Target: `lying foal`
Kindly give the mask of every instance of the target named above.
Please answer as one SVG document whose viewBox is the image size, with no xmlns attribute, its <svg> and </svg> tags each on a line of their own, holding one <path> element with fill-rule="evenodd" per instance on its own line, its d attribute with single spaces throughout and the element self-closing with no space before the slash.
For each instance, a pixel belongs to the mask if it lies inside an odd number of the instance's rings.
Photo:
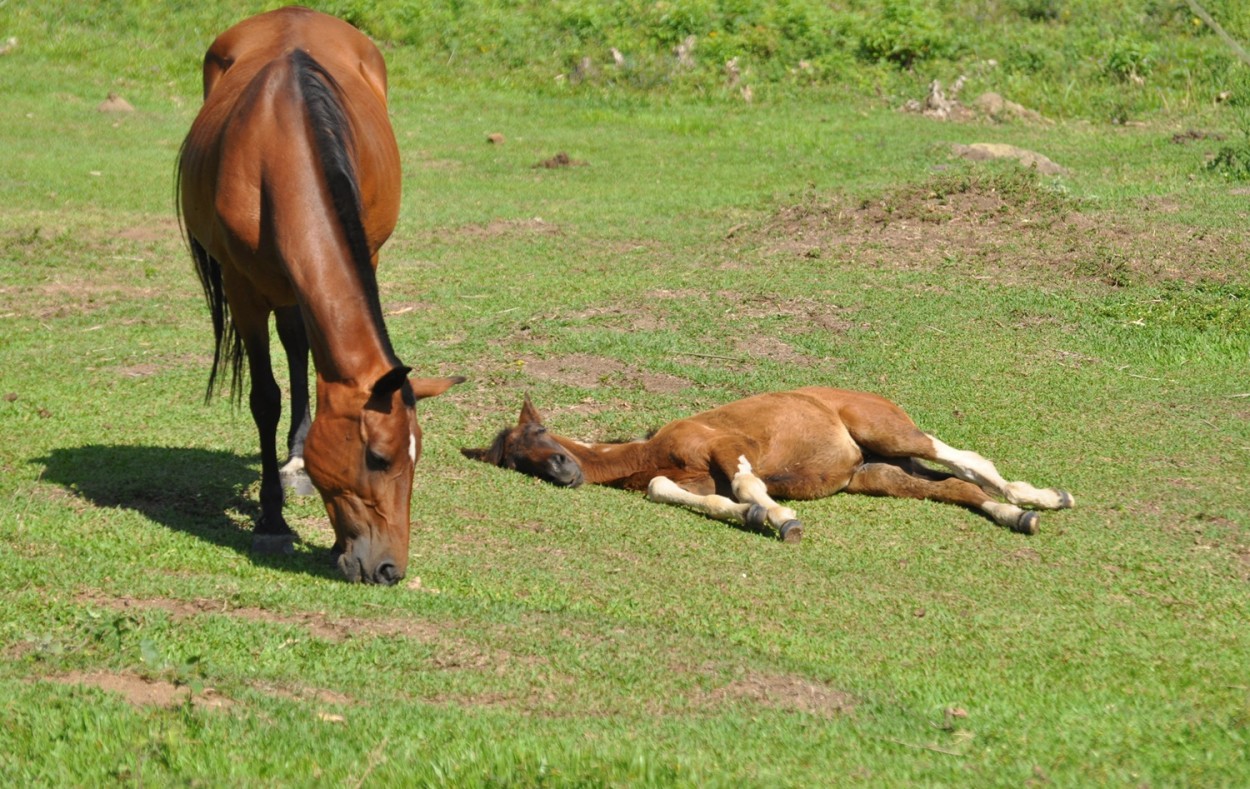
<svg viewBox="0 0 1250 789">
<path fill-rule="evenodd" d="M 515 427 L 501 431 L 488 449 L 461 449 L 464 456 L 527 474 L 559 485 L 574 487 L 584 482 L 645 491 L 652 501 L 682 505 L 722 521 L 759 529 L 771 526 L 785 542 L 799 542 L 803 529 L 793 510 L 777 503 L 774 498 L 794 500 L 818 499 L 840 492 L 925 499 L 958 504 L 983 513 L 1000 525 L 1028 535 L 1038 531 L 1039 514 L 1020 508 L 1062 509 L 1074 506 L 1074 497 L 1062 490 L 1036 488 L 1025 482 L 1007 482 L 989 461 L 974 452 L 958 450 L 921 431 L 899 406 L 875 394 L 819 387 L 749 397 L 663 426 L 648 439 L 624 443 L 584 443 L 549 433 L 527 396 Z M 917 463 L 917 459 L 941 464 L 952 473 L 939 472 Z"/>
</svg>

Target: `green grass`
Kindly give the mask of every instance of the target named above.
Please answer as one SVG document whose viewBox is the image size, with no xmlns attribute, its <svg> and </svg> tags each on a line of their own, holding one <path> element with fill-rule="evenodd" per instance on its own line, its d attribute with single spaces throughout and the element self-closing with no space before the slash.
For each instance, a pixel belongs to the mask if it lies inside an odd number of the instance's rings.
<svg viewBox="0 0 1250 789">
<path fill-rule="evenodd" d="M 426 451 L 417 469 L 410 578 L 396 589 L 347 586 L 328 565 L 331 531 L 316 498 L 289 503 L 288 517 L 305 541 L 282 559 L 249 553 L 259 462 L 251 418 L 222 398 L 201 402 L 211 351 L 210 326 L 172 210 L 172 161 L 199 103 L 198 59 L 213 34 L 252 6 L 55 5 L 0 7 L 20 47 L 6 56 L 6 178 L 0 180 L 0 432 L 0 781 L 16 785 L 1006 785 L 1239 786 L 1250 780 L 1249 614 L 1250 322 L 1244 193 L 1206 162 L 1241 132 L 1236 108 L 1184 98 L 1217 89 L 1218 81 L 1158 86 L 1142 124 L 1113 124 L 1109 93 L 1048 100 L 1059 124 L 944 124 L 895 110 L 900 92 L 964 62 L 958 51 L 907 72 L 890 63 L 833 64 L 811 85 L 771 77 L 749 104 L 700 83 L 549 85 L 503 51 L 431 61 L 441 35 L 463 34 L 490 12 L 498 30 L 540 24 L 473 2 L 436 34 L 391 46 L 392 112 L 405 167 L 403 216 L 380 267 L 384 310 L 399 356 L 423 374 L 467 374 L 469 382 L 419 407 Z M 818 383 L 876 390 L 900 402 L 927 431 L 992 458 L 1008 476 L 1072 490 L 1079 507 L 1043 516 L 1041 534 L 1025 539 L 951 506 L 848 496 L 798 504 L 806 539 L 794 548 L 608 489 L 561 490 L 461 458 L 514 418 L 527 391 L 555 430 L 582 438 L 636 437 L 667 420 L 750 393 Z M 1093 40 L 1094 4 L 1005 3 L 1007 18 L 1002 41 Z M 951 158 L 950 143 L 1006 142 L 1044 152 L 1068 171 L 1053 179 Z M 1197 45 L 1163 26 L 1153 42 L 1155 76 L 1172 48 Z M 136 104 L 133 115 L 95 112 L 110 89 Z M 532 166 L 562 150 L 587 165 L 551 170 Z M 725 3 L 683 4 L 721 27 Z M 1049 97 L 1069 89 L 1041 79 L 1015 83 Z M 1171 135 L 1194 128 L 1225 135 L 1176 144 Z M 593 13 L 594 5 L 559 4 L 551 13 Z"/>
</svg>

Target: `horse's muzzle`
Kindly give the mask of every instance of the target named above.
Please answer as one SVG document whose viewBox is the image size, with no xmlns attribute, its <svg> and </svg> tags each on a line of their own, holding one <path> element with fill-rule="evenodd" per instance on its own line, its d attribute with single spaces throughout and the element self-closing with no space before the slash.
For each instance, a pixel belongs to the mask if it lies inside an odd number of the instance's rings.
<svg viewBox="0 0 1250 789">
<path fill-rule="evenodd" d="M 404 574 L 395 563 L 387 560 L 378 563 L 371 568 L 367 566 L 366 562 L 353 553 L 338 552 L 334 553 L 334 563 L 347 581 L 352 583 L 359 582 L 389 586 L 396 584 L 403 578 Z"/>
</svg>

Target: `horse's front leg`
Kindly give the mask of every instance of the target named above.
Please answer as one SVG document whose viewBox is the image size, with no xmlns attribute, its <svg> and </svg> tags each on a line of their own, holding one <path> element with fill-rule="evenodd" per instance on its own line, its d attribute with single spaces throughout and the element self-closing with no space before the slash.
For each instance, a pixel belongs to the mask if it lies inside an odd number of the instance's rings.
<svg viewBox="0 0 1250 789">
<path fill-rule="evenodd" d="M 249 405 L 258 433 L 261 452 L 261 477 L 260 500 L 261 514 L 255 526 L 253 541 L 253 550 L 264 553 L 290 553 L 296 536 L 283 517 L 284 494 L 281 483 L 277 455 L 277 430 L 281 412 L 281 391 L 273 375 L 269 350 L 268 317 L 264 311 L 235 309 L 233 313 L 236 329 L 242 339 L 247 356 L 251 383 Z"/>
<path fill-rule="evenodd" d="M 752 466 L 745 456 L 739 455 L 738 460 L 738 468 L 732 479 L 732 490 L 738 501 L 751 504 L 747 518 L 750 524 L 762 526 L 766 523 L 773 528 L 784 542 L 797 543 L 801 540 L 803 528 L 794 511 L 778 503 L 771 498 L 763 481 L 754 474 Z"/>
<path fill-rule="evenodd" d="M 291 407 L 291 421 L 288 433 L 288 459 L 279 471 L 283 489 L 291 494 L 303 496 L 314 494 L 315 489 L 304 468 L 304 444 L 311 422 L 309 403 L 308 370 L 309 344 L 299 305 L 279 308 L 274 312 L 277 331 L 288 361 Z"/>
</svg>

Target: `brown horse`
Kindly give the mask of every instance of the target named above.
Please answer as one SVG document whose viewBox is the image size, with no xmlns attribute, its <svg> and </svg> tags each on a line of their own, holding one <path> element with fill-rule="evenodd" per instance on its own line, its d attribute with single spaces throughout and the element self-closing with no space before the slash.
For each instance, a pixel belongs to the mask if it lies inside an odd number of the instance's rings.
<svg viewBox="0 0 1250 789">
<path fill-rule="evenodd" d="M 283 492 L 275 442 L 282 397 L 270 364 L 269 317 L 272 313 L 289 362 L 292 408 L 289 469 L 303 469 L 322 496 L 336 535 L 335 554 L 338 567 L 349 580 L 393 584 L 407 571 L 412 478 L 423 438 L 413 410 L 417 399 L 440 394 L 462 378 L 411 379 L 393 349 L 383 320 L 375 274 L 378 250 L 394 230 L 399 210 L 401 174 L 398 150 L 387 112 L 385 63 L 370 39 L 345 22 L 304 8 L 290 7 L 252 17 L 221 33 L 208 50 L 203 64 L 204 103 L 182 147 L 178 168 L 180 214 L 212 316 L 216 345 L 207 394 L 211 396 L 221 368 L 230 368 L 232 396 L 239 399 L 244 356 L 251 379 L 249 405 L 261 439 L 261 515 L 255 528 L 254 547 L 259 550 L 288 550 L 295 537 L 282 515 Z M 310 350 L 316 372 L 316 419 L 309 421 L 307 367 Z"/>
<path fill-rule="evenodd" d="M 974 452 L 958 450 L 919 430 L 902 408 L 875 394 L 819 387 L 749 397 L 663 426 L 648 439 L 622 443 L 584 443 L 549 433 L 527 396 L 516 426 L 500 432 L 489 449 L 461 449 L 464 456 L 521 472 L 563 486 L 574 487 L 584 482 L 646 492 L 651 501 L 682 505 L 719 520 L 777 533 L 785 542 L 799 542 L 803 528 L 793 511 L 773 499 L 811 500 L 842 492 L 924 499 L 958 504 L 982 513 L 1000 525 L 1025 534 L 1037 533 L 1039 515 L 1020 507 L 1059 509 L 1074 506 L 1072 495 L 1057 489 L 1038 489 L 1025 482 L 1007 482 L 989 461 Z M 916 459 L 941 464 L 953 473 L 944 473 L 919 464 Z"/>
</svg>

